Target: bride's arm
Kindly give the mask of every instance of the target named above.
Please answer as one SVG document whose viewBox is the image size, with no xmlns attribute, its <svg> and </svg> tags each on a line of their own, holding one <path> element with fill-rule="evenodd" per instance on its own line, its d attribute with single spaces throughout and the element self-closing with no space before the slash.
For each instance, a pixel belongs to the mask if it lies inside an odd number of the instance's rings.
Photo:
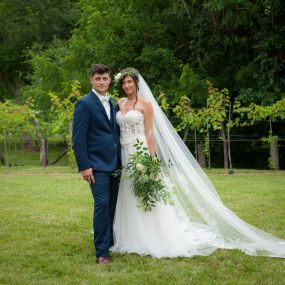
<svg viewBox="0 0 285 285">
<path fill-rule="evenodd" d="M 145 133 L 147 140 L 149 151 L 150 153 L 154 158 L 155 154 L 155 146 L 153 132 L 153 110 L 152 106 L 150 102 L 145 102 L 143 111 L 144 117 Z"/>
</svg>

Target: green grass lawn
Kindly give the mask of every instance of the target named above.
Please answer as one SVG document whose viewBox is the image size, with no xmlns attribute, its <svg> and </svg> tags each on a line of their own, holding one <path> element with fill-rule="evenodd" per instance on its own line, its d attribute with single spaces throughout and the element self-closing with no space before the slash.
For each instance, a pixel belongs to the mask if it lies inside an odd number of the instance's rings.
<svg viewBox="0 0 285 285">
<path fill-rule="evenodd" d="M 285 259 L 248 256 L 237 250 L 219 250 L 207 257 L 180 258 L 166 259 L 154 259 L 150 257 L 141 257 L 135 254 L 112 254 L 113 264 L 109 266 L 100 266 L 95 263 L 95 258 L 92 239 L 92 197 L 89 188 L 85 182 L 81 180 L 78 174 L 66 167 L 56 167 L 44 169 L 32 167 L 2 168 L 0 170 L 0 200 L 1 204 L 0 215 L 1 226 L 0 231 L 1 236 L 0 259 L 0 284 L 161 284 L 285 284 Z M 285 239 L 285 172 L 251 171 L 239 170 L 232 176 L 226 175 L 223 170 L 210 170 L 208 174 L 226 205 L 246 221 L 268 232 Z"/>
</svg>

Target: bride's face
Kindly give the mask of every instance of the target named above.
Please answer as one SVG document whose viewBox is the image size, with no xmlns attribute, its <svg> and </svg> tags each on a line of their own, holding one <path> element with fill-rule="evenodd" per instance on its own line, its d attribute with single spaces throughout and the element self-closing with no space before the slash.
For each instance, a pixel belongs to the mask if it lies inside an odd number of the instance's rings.
<svg viewBox="0 0 285 285">
<path fill-rule="evenodd" d="M 122 82 L 122 88 L 125 94 L 127 95 L 131 95 L 136 93 L 137 88 L 136 84 L 134 80 L 131 76 L 128 76 L 124 78 Z"/>
</svg>

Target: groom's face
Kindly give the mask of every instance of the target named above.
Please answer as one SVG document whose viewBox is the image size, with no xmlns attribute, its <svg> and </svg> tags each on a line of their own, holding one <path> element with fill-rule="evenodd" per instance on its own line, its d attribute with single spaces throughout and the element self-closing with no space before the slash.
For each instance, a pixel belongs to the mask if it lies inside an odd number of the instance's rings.
<svg viewBox="0 0 285 285">
<path fill-rule="evenodd" d="M 92 86 L 96 91 L 102 95 L 106 95 L 107 92 L 110 84 L 111 82 L 111 78 L 109 74 L 108 73 L 98 74 L 100 73 L 95 73 L 91 78 L 91 82 Z"/>
</svg>

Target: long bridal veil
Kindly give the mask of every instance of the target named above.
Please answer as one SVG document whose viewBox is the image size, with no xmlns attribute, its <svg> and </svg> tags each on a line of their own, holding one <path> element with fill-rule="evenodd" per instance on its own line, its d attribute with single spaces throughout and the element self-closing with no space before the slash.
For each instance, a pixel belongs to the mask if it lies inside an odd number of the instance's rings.
<svg viewBox="0 0 285 285">
<path fill-rule="evenodd" d="M 285 241 L 258 229 L 242 220 L 226 207 L 223 204 L 214 187 L 171 124 L 159 106 L 147 84 L 141 75 L 139 75 L 139 95 L 146 100 L 151 102 L 154 110 L 154 134 L 156 145 L 157 156 L 161 161 L 163 174 L 166 180 L 167 185 L 171 187 L 175 204 L 175 209 L 176 213 L 189 229 L 206 229 L 216 234 L 216 244 L 207 244 L 196 254 L 201 255 L 206 255 L 212 252 L 214 248 L 222 248 L 239 249 L 250 255 L 255 255 L 277 257 L 285 258 Z"/>
</svg>

